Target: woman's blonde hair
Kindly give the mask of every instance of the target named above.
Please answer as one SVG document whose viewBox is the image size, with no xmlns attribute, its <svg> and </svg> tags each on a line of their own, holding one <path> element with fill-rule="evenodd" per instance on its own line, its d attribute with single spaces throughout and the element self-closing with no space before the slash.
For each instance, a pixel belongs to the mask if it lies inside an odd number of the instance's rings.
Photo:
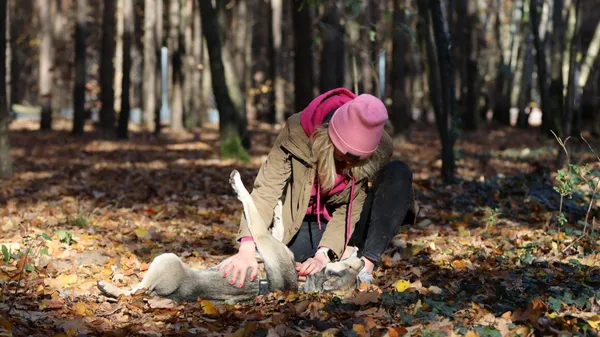
<svg viewBox="0 0 600 337">
<path fill-rule="evenodd" d="M 315 129 L 311 136 L 313 156 L 316 158 L 317 174 L 321 188 L 325 192 L 329 191 L 334 187 L 336 175 L 336 165 L 334 154 L 334 146 L 328 134 L 328 123 L 325 123 Z M 385 162 L 386 158 L 385 152 L 379 146 L 375 152 L 370 155 L 366 160 L 361 161 L 340 173 L 348 176 L 355 177 L 357 181 L 366 178 L 370 180 L 374 179 L 376 173 Z"/>
</svg>

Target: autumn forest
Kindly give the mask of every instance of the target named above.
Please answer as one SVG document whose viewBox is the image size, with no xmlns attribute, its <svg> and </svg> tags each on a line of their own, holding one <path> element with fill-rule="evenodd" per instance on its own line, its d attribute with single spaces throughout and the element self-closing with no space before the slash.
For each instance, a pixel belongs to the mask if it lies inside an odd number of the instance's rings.
<svg viewBox="0 0 600 337">
<path fill-rule="evenodd" d="M 0 99 L 0 336 L 486 336 L 600 336 L 600 231 L 595 221 L 600 215 L 600 0 L 0 0 Z M 355 289 L 315 293 L 272 292 L 241 303 L 224 303 L 203 298 L 183 303 L 141 293 L 111 299 L 98 292 L 98 279 L 126 287 L 141 281 L 157 254 L 174 253 L 193 268 L 209 269 L 238 251 L 236 236 L 244 210 L 229 182 L 231 170 L 238 170 L 248 191 L 288 118 L 305 109 L 316 96 L 336 88 L 373 95 L 384 103 L 389 117 L 385 127 L 393 142 L 393 156 L 410 166 L 417 211 L 413 221 L 400 227 L 375 268 L 373 284 L 357 283 Z"/>
</svg>

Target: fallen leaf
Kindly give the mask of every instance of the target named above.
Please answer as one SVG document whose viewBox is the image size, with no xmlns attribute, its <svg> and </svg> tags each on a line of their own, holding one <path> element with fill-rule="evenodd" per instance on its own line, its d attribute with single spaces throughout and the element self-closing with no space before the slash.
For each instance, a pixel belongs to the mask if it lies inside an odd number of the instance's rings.
<svg viewBox="0 0 600 337">
<path fill-rule="evenodd" d="M 430 293 L 438 295 L 442 293 L 442 289 L 436 286 L 430 286 L 428 289 L 428 290 Z"/>
<path fill-rule="evenodd" d="M 74 305 L 73 309 L 79 314 L 82 315 L 86 315 L 88 311 L 86 304 L 85 304 L 82 302 L 78 302 Z"/>
<path fill-rule="evenodd" d="M 136 236 L 140 239 L 142 239 L 149 238 L 150 236 L 149 232 L 145 229 L 141 227 L 138 227 L 135 231 Z"/>
<path fill-rule="evenodd" d="M 350 300 L 350 302 L 359 305 L 365 305 L 369 303 L 376 303 L 378 302 L 381 295 L 380 291 L 366 291 L 362 292 L 359 292 L 354 295 Z"/>
<path fill-rule="evenodd" d="M 401 279 L 397 281 L 396 282 L 394 286 L 396 291 L 400 292 L 404 292 L 405 290 L 409 288 L 410 284 L 411 283 L 407 280 Z"/>
<path fill-rule="evenodd" d="M 203 310 L 204 314 L 209 315 L 217 315 L 220 313 L 219 312 L 215 305 L 212 301 L 208 300 L 202 300 L 201 299 L 200 304 Z"/>
<path fill-rule="evenodd" d="M 467 262 L 464 260 L 456 260 L 451 263 L 452 267 L 456 269 L 461 270 L 465 269 L 467 265 Z"/>
<path fill-rule="evenodd" d="M 165 298 L 152 298 L 148 300 L 148 304 L 150 308 L 157 309 L 171 309 L 175 307 L 176 303 L 173 301 L 169 299 Z"/>
<path fill-rule="evenodd" d="M 310 302 L 309 300 L 305 300 L 295 305 L 295 311 L 298 315 L 299 314 L 305 311 L 307 308 Z"/>
<path fill-rule="evenodd" d="M 360 324 L 353 324 L 353 331 L 359 336 L 364 336 L 366 333 L 366 329 L 364 325 Z"/>
</svg>

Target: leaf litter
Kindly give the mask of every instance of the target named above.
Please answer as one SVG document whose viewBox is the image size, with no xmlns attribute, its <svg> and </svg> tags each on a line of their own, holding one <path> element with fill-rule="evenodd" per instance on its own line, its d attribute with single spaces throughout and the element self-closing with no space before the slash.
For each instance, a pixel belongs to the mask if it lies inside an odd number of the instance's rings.
<svg viewBox="0 0 600 337">
<path fill-rule="evenodd" d="M 133 131 L 130 141 L 103 140 L 93 133 L 74 140 L 62 129 L 47 133 L 31 132 L 25 124 L 13 123 L 11 141 L 16 175 L 0 185 L 1 211 L 0 243 L 4 245 L 0 270 L 0 336 L 193 336 L 478 336 L 579 335 L 600 332 L 600 260 L 598 236 L 593 234 L 569 247 L 583 230 L 576 223 L 585 212 L 585 203 L 574 199 L 564 203 L 573 225 L 562 231 L 556 231 L 557 194 L 552 192 L 552 172 L 539 163 L 552 160 L 554 151 L 523 151 L 523 144 L 545 148 L 552 144 L 519 130 L 481 132 L 467 136 L 456 145 L 462 155 L 457 163 L 461 183 L 449 187 L 439 183 L 438 143 L 434 128 L 420 128 L 411 141 L 396 141 L 397 152 L 412 168 L 420 211 L 415 226 L 404 226 L 384 254 L 373 285 L 362 284 L 354 291 L 317 294 L 281 293 L 259 296 L 252 302 L 227 305 L 199 298 L 197 302 L 183 303 L 136 294 L 111 300 L 100 297 L 95 284 L 99 278 L 127 287 L 140 281 L 154 256 L 172 251 L 193 267 L 208 268 L 235 252 L 234 238 L 242 209 L 228 183 L 229 171 L 238 169 L 249 187 L 269 146 L 256 146 L 250 162 L 220 161 L 215 150 L 218 132 L 212 127 L 154 138 Z M 253 128 L 254 144 L 269 144 L 275 136 L 265 125 Z"/>
</svg>

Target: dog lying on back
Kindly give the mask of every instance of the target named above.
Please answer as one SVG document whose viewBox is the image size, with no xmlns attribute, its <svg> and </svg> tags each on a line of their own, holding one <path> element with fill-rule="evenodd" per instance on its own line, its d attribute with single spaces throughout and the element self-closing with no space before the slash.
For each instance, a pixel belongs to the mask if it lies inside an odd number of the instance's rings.
<svg viewBox="0 0 600 337">
<path fill-rule="evenodd" d="M 250 195 L 242 183 L 239 173 L 235 169 L 230 176 L 230 183 L 243 205 L 243 212 L 257 249 L 257 258 L 263 262 L 267 278 L 267 292 L 290 291 L 314 292 L 353 288 L 357 286 L 356 276 L 363 266 L 362 260 L 354 256 L 338 262 L 329 264 L 319 272 L 308 277 L 300 290 L 298 286 L 298 278 L 293 253 L 281 242 L 283 235 L 283 226 L 281 222 L 281 201 L 274 209 L 273 226 L 270 233 L 268 226 L 262 219 Z M 250 269 L 247 273 L 246 280 L 242 288 L 231 286 L 217 269 L 219 265 L 206 269 L 195 269 L 187 267 L 176 254 L 166 253 L 155 257 L 141 282 L 130 289 L 118 287 L 110 282 L 97 281 L 100 292 L 109 297 L 118 297 L 122 295 L 129 295 L 142 291 L 152 296 L 158 296 L 171 299 L 178 302 L 185 301 L 195 301 L 199 298 L 232 303 L 255 298 L 259 293 L 259 279 L 249 280 Z"/>
</svg>

